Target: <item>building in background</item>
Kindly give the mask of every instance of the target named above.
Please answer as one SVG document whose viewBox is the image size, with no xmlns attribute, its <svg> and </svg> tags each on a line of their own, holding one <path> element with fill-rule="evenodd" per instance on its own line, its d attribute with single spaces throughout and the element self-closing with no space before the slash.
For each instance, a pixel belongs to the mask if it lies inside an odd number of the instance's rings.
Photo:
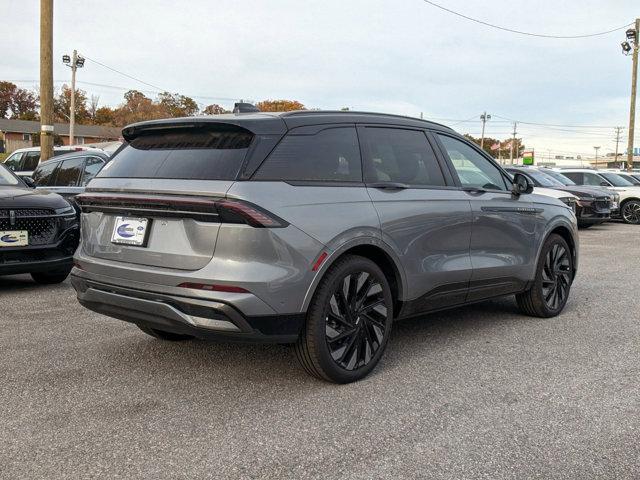
<svg viewBox="0 0 640 480">
<path fill-rule="evenodd" d="M 36 121 L 5 119 L 0 119 L 0 153 L 10 153 L 20 148 L 31 147 L 38 144 L 38 139 L 40 128 L 40 122 Z M 121 139 L 121 129 L 117 127 L 113 127 L 89 125 L 75 125 L 75 144 L 85 144 L 112 141 L 116 141 Z M 54 126 L 54 133 L 60 144 L 69 145 L 69 124 L 56 123 Z"/>
</svg>

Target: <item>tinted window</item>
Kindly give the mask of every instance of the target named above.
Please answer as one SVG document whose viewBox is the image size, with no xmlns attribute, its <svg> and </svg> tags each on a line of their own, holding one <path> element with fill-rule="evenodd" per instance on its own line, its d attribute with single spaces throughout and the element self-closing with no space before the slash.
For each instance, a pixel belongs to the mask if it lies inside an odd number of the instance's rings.
<svg viewBox="0 0 640 480">
<path fill-rule="evenodd" d="M 531 169 L 515 169 L 507 168 L 507 171 L 512 174 L 519 173 L 525 174 L 537 186 L 550 188 L 557 187 L 562 187 L 565 185 L 554 178 L 539 170 Z"/>
<path fill-rule="evenodd" d="M 576 184 L 578 185 L 582 185 L 584 184 L 583 180 L 583 176 L 581 172 L 562 172 L 562 176 L 563 175 L 568 178 Z"/>
<path fill-rule="evenodd" d="M 24 156 L 22 169 L 25 171 L 32 171 L 36 169 L 38 165 L 40 158 L 40 151 L 34 152 L 26 152 L 25 156 Z"/>
<path fill-rule="evenodd" d="M 602 172 L 599 174 L 607 180 L 613 185 L 618 187 L 633 186 L 634 183 L 619 175 L 615 173 Z"/>
<path fill-rule="evenodd" d="M 23 154 L 21 151 L 20 153 L 16 153 L 12 155 L 6 160 L 5 159 L 4 165 L 10 170 L 15 171 L 19 171 L 21 166 L 21 161 Z"/>
<path fill-rule="evenodd" d="M 265 161 L 253 178 L 264 180 L 321 181 L 344 182 L 342 181 L 362 182 L 362 172 L 358 138 L 354 127 L 327 128 L 313 135 L 300 135 L 290 134 L 285 137 Z"/>
<path fill-rule="evenodd" d="M 85 157 L 79 157 L 62 161 L 55 177 L 54 185 L 63 187 L 68 186 L 78 186 L 83 169 Z"/>
<path fill-rule="evenodd" d="M 53 185 L 53 175 L 59 162 L 53 162 L 45 161 L 36 169 L 32 176 L 34 181 L 37 186 L 49 186 Z"/>
<path fill-rule="evenodd" d="M 253 136 L 250 132 L 232 125 L 216 124 L 202 127 L 160 131 L 144 132 L 134 139 L 115 155 L 112 161 L 103 168 L 99 174 L 100 177 L 148 178 L 196 179 L 211 180 L 231 180 L 235 179 L 245 157 Z"/>
<path fill-rule="evenodd" d="M 88 157 L 85 164 L 83 177 L 82 178 L 82 185 L 85 186 L 89 183 L 89 181 L 95 177 L 98 172 L 103 168 L 104 162 L 102 159 L 95 157 Z"/>
<path fill-rule="evenodd" d="M 640 185 L 640 181 L 636 178 L 633 176 L 629 174 L 620 174 L 618 175 L 630 182 L 634 185 Z"/>
<path fill-rule="evenodd" d="M 608 183 L 603 178 L 598 175 L 594 173 L 587 172 L 583 172 L 585 173 L 582 173 L 583 177 L 584 185 L 599 186 L 600 186 L 604 183 Z"/>
<path fill-rule="evenodd" d="M 570 179 L 566 176 L 562 174 L 552 170 L 545 169 L 541 169 L 543 172 L 557 180 L 561 183 L 566 186 L 575 185 L 575 182 Z"/>
<path fill-rule="evenodd" d="M 365 160 L 366 182 L 395 182 L 417 186 L 445 186 L 445 181 L 433 151 L 424 132 L 420 131 L 389 128 L 368 127 L 363 130 L 367 146 L 367 156 Z"/>
<path fill-rule="evenodd" d="M 507 185 L 501 171 L 487 159 L 469 145 L 457 139 L 444 135 L 438 135 L 457 173 L 463 187 L 471 187 L 484 189 L 501 190 L 507 190 Z"/>
</svg>

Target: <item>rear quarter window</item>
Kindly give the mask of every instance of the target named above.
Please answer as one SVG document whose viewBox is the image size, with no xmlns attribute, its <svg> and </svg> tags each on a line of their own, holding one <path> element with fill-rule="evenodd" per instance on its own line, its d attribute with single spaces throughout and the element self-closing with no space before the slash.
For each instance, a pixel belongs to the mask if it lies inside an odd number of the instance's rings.
<svg viewBox="0 0 640 480">
<path fill-rule="evenodd" d="M 253 133 L 234 125 L 215 124 L 198 128 L 162 130 L 144 133 L 133 139 L 121 149 L 96 177 L 103 178 L 116 177 L 131 178 L 158 178 L 214 180 L 234 180 L 238 174 L 253 138 Z"/>
<path fill-rule="evenodd" d="M 355 182 L 362 182 L 362 169 L 358 139 L 355 127 L 331 127 L 311 135 L 302 135 L 291 133 L 284 137 L 275 149 L 261 166 L 253 178 L 259 180 L 290 181 Z"/>
</svg>

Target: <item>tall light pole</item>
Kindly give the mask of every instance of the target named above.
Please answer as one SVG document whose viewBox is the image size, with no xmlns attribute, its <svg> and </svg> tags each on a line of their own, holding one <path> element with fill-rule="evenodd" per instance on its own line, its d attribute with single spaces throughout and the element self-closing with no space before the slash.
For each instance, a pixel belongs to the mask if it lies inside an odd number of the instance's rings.
<svg viewBox="0 0 640 480">
<path fill-rule="evenodd" d="M 41 124 L 40 140 L 41 160 L 45 161 L 53 156 L 54 127 L 53 124 L 53 61 L 52 57 L 53 53 L 53 0 L 41 0 L 40 5 L 41 9 L 40 14 L 40 102 L 41 106 L 40 110 Z"/>
<path fill-rule="evenodd" d="M 616 127 L 615 128 L 616 132 L 616 136 L 615 143 L 616 141 L 615 156 L 615 161 L 617 165 L 618 160 L 619 148 L 619 144 L 620 140 L 621 132 L 623 129 L 623 127 L 618 126 Z"/>
<path fill-rule="evenodd" d="M 632 54 L 632 81 L 629 126 L 628 146 L 627 155 L 627 170 L 631 171 L 633 167 L 633 157 L 635 118 L 636 97 L 637 89 L 638 55 L 640 45 L 640 17 L 635 20 L 635 29 L 628 29 L 626 32 L 627 41 L 622 42 L 622 51 L 626 55 Z"/>
<path fill-rule="evenodd" d="M 76 72 L 78 68 L 82 68 L 84 65 L 85 59 L 77 54 L 77 50 L 73 49 L 72 58 L 68 55 L 63 55 L 63 63 L 71 68 L 72 72 L 71 88 L 70 109 L 69 145 L 73 145 L 75 142 L 74 134 L 75 126 L 75 94 Z"/>
<path fill-rule="evenodd" d="M 511 141 L 510 156 L 510 162 L 512 166 L 514 163 L 514 147 L 515 147 L 517 131 L 516 130 L 517 126 L 517 122 L 514 122 L 513 127 L 513 136 Z M 517 156 L 518 152 L 516 152 Z"/>
<path fill-rule="evenodd" d="M 486 110 L 480 117 L 482 124 L 481 142 L 480 145 L 481 149 L 483 149 L 484 139 L 485 129 L 485 125 L 487 121 L 491 119 L 491 115 L 487 115 Z"/>
<path fill-rule="evenodd" d="M 594 146 L 595 154 L 595 168 L 598 169 L 598 150 L 602 147 L 598 146 Z"/>
</svg>

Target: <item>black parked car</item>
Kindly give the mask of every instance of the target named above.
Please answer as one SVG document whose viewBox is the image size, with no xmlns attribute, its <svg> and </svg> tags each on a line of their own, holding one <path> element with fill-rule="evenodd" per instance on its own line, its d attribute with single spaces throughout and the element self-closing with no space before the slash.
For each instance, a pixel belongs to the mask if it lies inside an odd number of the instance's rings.
<svg viewBox="0 0 640 480">
<path fill-rule="evenodd" d="M 534 167 L 507 167 L 506 169 L 510 174 L 522 173 L 537 187 L 549 188 L 568 192 L 578 197 L 576 208 L 576 216 L 578 221 L 578 225 L 583 228 L 602 223 L 610 219 L 612 209 L 614 205 L 614 199 L 612 194 L 597 187 L 592 187 L 572 185 L 560 181 L 559 179 L 545 171 Z"/>
<path fill-rule="evenodd" d="M 87 184 L 110 160 L 110 156 L 102 151 L 94 150 L 86 150 L 65 154 L 54 158 L 40 164 L 33 173 L 32 179 L 37 189 L 42 189 L 60 194 L 76 206 L 74 198 L 78 194 L 83 193 Z"/>
<path fill-rule="evenodd" d="M 30 273 L 36 282 L 48 284 L 63 282 L 70 272 L 73 264 L 73 255 L 79 243 L 79 224 L 77 215 L 73 207 L 59 195 L 30 188 L 31 180 L 22 180 L 0 164 L 0 275 Z"/>
</svg>

